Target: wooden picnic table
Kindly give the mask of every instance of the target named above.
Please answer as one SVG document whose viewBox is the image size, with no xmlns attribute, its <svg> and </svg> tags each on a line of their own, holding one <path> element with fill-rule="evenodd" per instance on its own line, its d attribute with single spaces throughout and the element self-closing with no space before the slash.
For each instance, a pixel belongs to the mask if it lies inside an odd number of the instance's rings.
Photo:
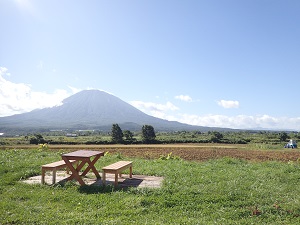
<svg viewBox="0 0 300 225">
<path fill-rule="evenodd" d="M 82 180 L 81 176 L 85 176 L 91 169 L 98 179 L 100 176 L 96 168 L 95 169 L 95 164 L 100 157 L 104 156 L 104 152 L 99 151 L 85 150 L 79 150 L 73 152 L 67 153 L 62 155 L 62 158 L 65 162 L 67 166 L 73 174 L 71 176 L 67 178 L 68 180 L 75 179 L 81 184 L 79 185 L 85 185 L 84 181 Z M 80 175 L 80 170 L 82 169 L 85 164 L 88 164 L 87 168 Z M 76 168 L 74 167 L 74 163 L 70 160 L 74 160 L 78 161 L 78 164 Z M 94 158 L 93 159 L 93 160 L 90 159 Z"/>
</svg>

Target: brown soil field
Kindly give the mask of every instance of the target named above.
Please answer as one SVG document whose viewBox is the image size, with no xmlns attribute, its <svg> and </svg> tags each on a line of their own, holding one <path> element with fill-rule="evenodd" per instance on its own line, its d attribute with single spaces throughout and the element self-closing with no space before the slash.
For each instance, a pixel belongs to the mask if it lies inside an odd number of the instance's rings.
<svg viewBox="0 0 300 225">
<path fill-rule="evenodd" d="M 178 156 L 183 159 L 188 160 L 197 161 L 201 161 L 225 157 L 229 157 L 242 159 L 254 161 L 265 161 L 269 160 L 284 161 L 297 161 L 300 157 L 300 151 L 268 150 L 248 150 L 231 147 L 225 147 L 217 146 L 219 147 L 199 146 L 190 147 L 183 146 L 179 147 L 179 146 L 174 147 L 174 146 L 158 146 L 149 148 L 145 147 L 129 148 L 115 148 L 105 150 L 114 153 L 120 153 L 123 155 L 130 157 L 139 157 L 149 159 L 158 159 L 162 155 L 166 155 L 172 152 L 172 156 Z"/>
<path fill-rule="evenodd" d="M 230 157 L 254 161 L 266 161 L 270 160 L 281 161 L 296 161 L 300 160 L 300 150 L 296 149 L 268 150 L 255 150 L 251 149 L 246 145 L 231 145 L 209 144 L 170 144 L 166 145 L 53 145 L 49 146 L 49 150 L 61 150 L 72 151 L 80 149 L 87 149 L 103 151 L 113 154 L 120 154 L 127 157 L 133 157 L 149 159 L 157 159 L 163 155 L 165 156 L 172 152 L 172 156 L 177 156 L 185 160 L 200 161 L 225 157 Z M 10 148 L 26 149 L 35 148 L 34 144 L 26 146 L 11 146 Z M 7 146 L 5 149 L 9 149 Z"/>
</svg>

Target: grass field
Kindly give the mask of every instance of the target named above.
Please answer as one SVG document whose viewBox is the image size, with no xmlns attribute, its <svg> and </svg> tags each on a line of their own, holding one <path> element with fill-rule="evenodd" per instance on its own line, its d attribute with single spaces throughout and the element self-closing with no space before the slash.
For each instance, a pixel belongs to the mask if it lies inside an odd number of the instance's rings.
<svg viewBox="0 0 300 225">
<path fill-rule="evenodd" d="M 26 149 L 7 148 L 0 151 L 0 224 L 300 224 L 300 166 L 298 162 L 299 154 L 297 150 L 291 151 L 274 150 L 261 148 L 254 149 L 239 145 L 222 146 L 218 145 L 186 146 L 182 145 L 154 146 L 119 146 L 101 146 L 108 154 L 96 163 L 97 168 L 122 159 L 131 159 L 134 163 L 134 174 L 155 175 L 165 177 L 162 187 L 158 189 L 141 189 L 131 188 L 126 190 L 116 189 L 112 186 L 102 187 L 85 186 L 81 187 L 72 182 L 62 185 L 29 185 L 19 181 L 40 173 L 40 165 L 61 159 L 60 155 L 65 152 L 75 150 L 68 146 L 58 146 L 43 150 L 30 147 Z M 79 146 L 79 148 L 99 149 L 99 146 Z M 257 156 L 247 160 L 252 153 Z M 166 157 L 172 152 L 172 157 Z M 265 156 L 275 154 L 269 158 Z"/>
</svg>

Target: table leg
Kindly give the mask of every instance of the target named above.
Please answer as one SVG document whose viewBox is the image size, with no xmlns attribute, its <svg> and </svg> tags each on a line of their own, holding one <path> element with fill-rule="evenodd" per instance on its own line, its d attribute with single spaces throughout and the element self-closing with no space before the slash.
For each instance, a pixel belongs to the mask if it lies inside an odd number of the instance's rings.
<svg viewBox="0 0 300 225">
<path fill-rule="evenodd" d="M 67 179 L 69 180 L 74 178 L 75 179 L 82 185 L 85 185 L 84 181 L 81 178 L 79 174 L 80 169 L 82 168 L 85 163 L 83 162 L 80 163 L 76 169 L 75 169 L 73 165 L 67 158 L 63 157 L 62 156 L 63 160 L 67 163 L 66 164 L 72 173 L 72 175 L 68 178 Z"/>
<path fill-rule="evenodd" d="M 44 168 L 42 168 L 42 170 L 41 183 L 44 184 L 45 182 L 45 174 L 46 172 Z"/>
<path fill-rule="evenodd" d="M 56 169 L 53 170 L 52 180 L 52 184 L 55 184 L 56 180 Z"/>
<path fill-rule="evenodd" d="M 132 166 L 130 166 L 130 178 L 132 178 Z"/>
<path fill-rule="evenodd" d="M 92 170 L 98 179 L 99 177 L 100 179 L 100 176 L 97 170 L 94 165 L 100 157 L 100 155 L 96 156 L 93 160 L 92 162 L 89 158 L 86 162 L 88 163 L 88 166 L 82 174 L 82 176 L 85 176 L 88 172 L 88 171 Z"/>
</svg>

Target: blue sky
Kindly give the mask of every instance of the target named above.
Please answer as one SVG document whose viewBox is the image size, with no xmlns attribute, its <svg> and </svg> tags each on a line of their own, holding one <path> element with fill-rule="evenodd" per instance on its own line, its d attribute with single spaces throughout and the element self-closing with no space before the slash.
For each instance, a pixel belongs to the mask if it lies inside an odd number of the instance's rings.
<svg viewBox="0 0 300 225">
<path fill-rule="evenodd" d="M 99 89 L 112 94 L 131 104 L 146 113 L 157 117 L 195 125 L 249 129 L 258 128 L 300 130 L 300 110 L 298 102 L 300 77 L 300 1 L 296 0 L 190 0 L 186 1 L 166 0 L 113 1 L 91 0 L 86 1 L 72 0 L 0 0 L 0 25 L 1 29 L 0 48 L 0 117 L 30 111 L 36 108 L 50 107 L 58 104 L 65 98 L 81 90 L 90 89 Z"/>
</svg>

